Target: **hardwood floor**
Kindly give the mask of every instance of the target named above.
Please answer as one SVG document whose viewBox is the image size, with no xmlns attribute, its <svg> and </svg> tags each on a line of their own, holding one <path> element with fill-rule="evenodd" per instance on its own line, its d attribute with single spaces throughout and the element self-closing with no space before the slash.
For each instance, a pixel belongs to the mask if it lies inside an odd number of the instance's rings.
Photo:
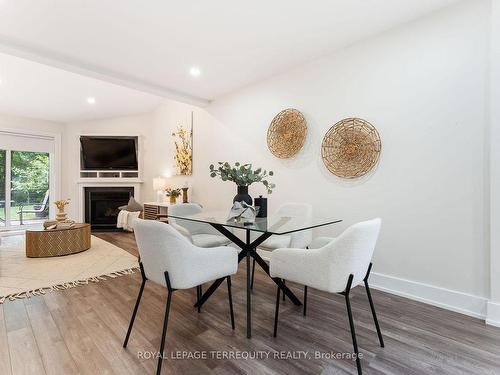
<svg viewBox="0 0 500 375">
<path fill-rule="evenodd" d="M 355 362 L 347 359 L 315 359 L 315 354 L 351 353 L 352 346 L 343 296 L 333 296 L 310 289 L 308 295 L 308 316 L 303 318 L 301 309 L 287 301 L 280 306 L 280 325 L 277 339 L 272 337 L 276 287 L 261 272 L 257 272 L 253 297 L 253 339 L 247 340 L 245 334 L 245 275 L 242 262 L 239 272 L 233 279 L 233 298 L 235 306 L 236 330 L 231 331 L 226 288 L 220 288 L 206 304 L 199 315 L 193 307 L 195 290 L 175 292 L 167 341 L 167 358 L 163 365 L 163 374 L 356 374 Z M 151 283 L 147 285 L 127 350 L 121 347 L 140 283 L 140 273 L 106 281 L 0 305 L 0 374 L 154 374 L 157 359 L 144 358 L 158 350 L 166 296 L 165 290 Z M 380 349 L 364 288 L 358 287 L 352 291 L 352 303 L 364 374 L 500 374 L 500 329 L 487 326 L 480 320 L 374 290 L 373 294 L 386 346 Z M 136 255 L 137 251 L 133 235 L 121 233 L 98 233 L 100 237 Z M 234 355 L 259 351 L 264 359 L 215 359 L 211 350 Z M 287 356 L 287 351 L 307 351 L 310 359 L 274 359 L 275 352 Z M 179 359 L 181 353 L 206 353 L 207 359 Z M 303 286 L 287 283 L 301 299 Z"/>
</svg>

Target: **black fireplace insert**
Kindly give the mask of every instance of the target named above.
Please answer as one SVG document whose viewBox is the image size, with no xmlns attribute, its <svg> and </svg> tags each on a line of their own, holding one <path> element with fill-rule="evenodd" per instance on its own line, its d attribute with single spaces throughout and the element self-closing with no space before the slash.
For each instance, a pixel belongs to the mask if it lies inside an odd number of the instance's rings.
<svg viewBox="0 0 500 375">
<path fill-rule="evenodd" d="M 119 231 L 116 227 L 117 222 L 117 218 L 119 211 L 118 207 L 125 205 L 128 203 L 130 197 L 134 195 L 134 187 L 85 187 L 85 222 L 91 224 L 91 230 L 113 231 L 111 230 Z"/>
</svg>

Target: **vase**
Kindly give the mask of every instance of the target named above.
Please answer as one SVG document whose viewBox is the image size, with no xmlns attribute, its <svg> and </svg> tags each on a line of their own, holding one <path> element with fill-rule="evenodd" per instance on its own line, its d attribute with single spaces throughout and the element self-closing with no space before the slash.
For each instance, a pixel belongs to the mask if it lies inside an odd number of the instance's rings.
<svg viewBox="0 0 500 375">
<path fill-rule="evenodd" d="M 233 202 L 245 202 L 249 205 L 252 205 L 252 198 L 248 193 L 248 186 L 237 186 L 237 195 L 234 197 Z"/>
<path fill-rule="evenodd" d="M 268 217 L 267 216 L 267 198 L 263 198 L 261 194 L 259 197 L 254 199 L 256 210 L 258 207 L 257 217 L 262 218 Z"/>
<path fill-rule="evenodd" d="M 182 190 L 182 202 L 184 203 L 188 203 L 188 189 L 187 187 L 183 187 Z"/>
<path fill-rule="evenodd" d="M 169 196 L 169 200 L 170 204 L 176 204 L 176 197 L 173 196 Z"/>
<path fill-rule="evenodd" d="M 64 222 L 67 218 L 67 213 L 64 212 L 64 208 L 60 209 L 58 209 L 58 212 L 56 214 L 56 220 L 59 222 Z"/>
</svg>

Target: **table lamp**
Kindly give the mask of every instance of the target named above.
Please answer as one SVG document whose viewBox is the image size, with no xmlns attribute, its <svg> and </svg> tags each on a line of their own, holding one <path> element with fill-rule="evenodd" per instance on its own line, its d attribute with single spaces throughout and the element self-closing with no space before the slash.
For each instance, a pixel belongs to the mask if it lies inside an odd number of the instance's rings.
<svg viewBox="0 0 500 375">
<path fill-rule="evenodd" d="M 157 177 L 153 179 L 153 189 L 157 191 L 157 201 L 158 203 L 162 203 L 163 199 L 164 191 L 166 187 L 167 182 L 165 178 L 161 177 Z"/>
</svg>

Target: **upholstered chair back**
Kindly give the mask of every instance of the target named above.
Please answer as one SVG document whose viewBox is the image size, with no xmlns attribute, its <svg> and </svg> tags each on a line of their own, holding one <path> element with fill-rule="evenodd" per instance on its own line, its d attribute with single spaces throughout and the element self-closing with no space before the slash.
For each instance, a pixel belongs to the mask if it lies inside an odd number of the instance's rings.
<svg viewBox="0 0 500 375">
<path fill-rule="evenodd" d="M 319 250 L 330 268 L 329 273 L 328 290 L 331 292 L 340 292 L 345 290 L 346 284 L 350 274 L 354 275 L 352 286 L 353 287 L 361 283 L 366 275 L 369 265 L 371 261 L 380 230 L 381 220 L 377 218 L 371 220 L 358 223 L 353 225 L 344 231 L 341 235 Z"/>
<path fill-rule="evenodd" d="M 167 271 L 173 288 L 186 288 L 196 284 L 192 280 L 196 275 L 194 268 L 196 263 L 197 253 L 200 249 L 191 244 L 189 240 L 168 224 L 152 220 L 135 219 L 134 224 L 134 232 L 140 255 L 140 261 L 142 262 L 147 279 L 161 285 L 166 286 L 164 272 Z"/>
<path fill-rule="evenodd" d="M 219 232 L 208 224 L 199 222 L 185 220 L 169 217 L 169 221 L 182 227 L 189 231 L 190 235 L 205 234 L 220 234 Z M 171 215 L 188 216 L 197 214 L 202 212 L 201 206 L 195 203 L 183 203 L 173 205 L 168 207 L 168 213 Z"/>
</svg>

